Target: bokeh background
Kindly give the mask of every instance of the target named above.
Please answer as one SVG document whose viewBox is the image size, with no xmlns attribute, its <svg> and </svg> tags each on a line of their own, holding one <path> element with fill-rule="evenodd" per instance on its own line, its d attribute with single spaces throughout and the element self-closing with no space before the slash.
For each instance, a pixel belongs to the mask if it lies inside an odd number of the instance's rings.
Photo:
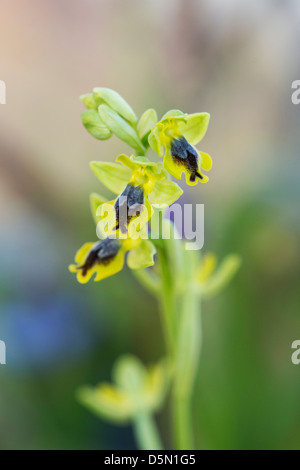
<svg viewBox="0 0 300 470">
<path fill-rule="evenodd" d="M 140 115 L 147 107 L 155 107 L 160 115 L 174 107 L 188 112 L 207 111 L 212 115 L 211 126 L 200 148 L 213 156 L 214 166 L 209 185 L 189 189 L 182 183 L 188 201 L 205 203 L 205 251 L 214 251 L 220 258 L 233 251 L 243 257 L 243 267 L 228 289 L 213 301 L 205 303 L 203 311 L 204 345 L 194 401 L 198 448 L 206 449 L 300 449 L 300 368 L 291 363 L 291 342 L 300 338 L 299 241 L 299 142 L 300 108 L 291 103 L 291 82 L 300 78 L 300 4 L 298 0 L 126 0 L 2 0 L 0 18 L 0 78 L 7 84 L 7 104 L 0 107 L 0 337 L 7 344 L 7 366 L 0 366 L 0 449 L 134 449 L 135 445 L 131 427 L 118 428 L 100 421 L 77 403 L 75 392 L 78 386 L 108 380 L 114 360 L 122 353 L 134 353 L 150 364 L 160 358 L 164 351 L 156 302 L 138 285 L 128 269 L 102 283 L 80 286 L 66 268 L 83 242 L 95 240 L 95 227 L 89 211 L 89 192 L 103 190 L 89 168 L 89 160 L 113 160 L 117 154 L 129 150 L 116 138 L 104 143 L 94 140 L 81 125 L 80 114 L 84 108 L 77 97 L 97 86 L 111 87 L 123 95 Z M 165 416 L 160 421 L 165 441 L 169 439 Z"/>
</svg>

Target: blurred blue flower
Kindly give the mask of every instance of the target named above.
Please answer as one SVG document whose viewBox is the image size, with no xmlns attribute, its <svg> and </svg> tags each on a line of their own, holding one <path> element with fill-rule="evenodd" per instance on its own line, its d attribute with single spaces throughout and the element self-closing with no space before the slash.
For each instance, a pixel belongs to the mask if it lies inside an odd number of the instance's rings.
<svg viewBox="0 0 300 470">
<path fill-rule="evenodd" d="M 84 304 L 80 300 L 65 296 L 59 296 L 30 302 L 11 302 L 3 305 L 0 321 L 0 337 L 6 342 L 7 352 L 7 369 L 40 370 L 54 367 L 78 360 L 78 358 L 89 353 L 99 339 L 99 335 L 91 321 L 91 317 L 87 316 Z"/>
</svg>

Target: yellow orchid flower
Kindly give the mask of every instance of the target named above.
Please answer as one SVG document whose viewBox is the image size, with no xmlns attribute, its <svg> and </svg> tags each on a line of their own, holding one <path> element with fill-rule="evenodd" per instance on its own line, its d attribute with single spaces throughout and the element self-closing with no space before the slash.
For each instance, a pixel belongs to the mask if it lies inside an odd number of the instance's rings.
<svg viewBox="0 0 300 470">
<path fill-rule="evenodd" d="M 161 163 L 150 162 L 146 157 L 136 156 L 129 157 L 123 154 L 117 158 L 117 163 L 92 162 L 91 167 L 94 172 L 101 182 L 118 195 L 117 199 L 100 204 L 97 208 L 96 218 L 98 222 L 102 220 L 103 222 L 99 228 L 101 237 L 108 236 L 113 234 L 118 231 L 121 237 L 131 231 L 130 225 L 133 225 L 132 230 L 137 231 L 141 231 L 153 214 L 153 210 L 152 205 L 156 207 L 168 206 L 177 200 L 182 195 L 182 190 L 177 184 L 166 179 L 166 173 Z M 120 162 L 123 166 L 119 165 Z"/>
<path fill-rule="evenodd" d="M 210 156 L 206 153 L 197 150 L 194 146 L 200 142 L 204 136 L 208 127 L 210 116 L 208 113 L 185 114 L 178 110 L 171 110 L 163 116 L 163 118 L 155 125 L 150 134 L 148 139 L 150 147 L 162 157 L 165 149 L 164 162 L 164 168 L 173 176 L 177 179 L 181 179 L 182 173 L 186 173 L 186 180 L 188 185 L 195 185 L 199 182 L 206 183 L 210 179 L 204 174 L 202 170 L 209 171 L 212 166 L 212 161 Z"/>
<path fill-rule="evenodd" d="M 129 251 L 127 262 L 128 266 L 132 269 L 142 269 L 154 265 L 154 257 L 156 250 L 154 246 L 149 240 L 143 239 L 129 239 L 123 240 L 111 238 L 106 238 L 95 243 L 91 242 L 86 243 L 80 248 L 76 254 L 75 259 L 76 264 L 71 264 L 69 267 L 70 272 L 76 273 L 78 282 L 85 284 L 94 276 L 94 281 L 100 281 L 121 271 L 124 265 L 125 254 Z"/>
<path fill-rule="evenodd" d="M 169 385 L 171 372 L 169 363 L 163 359 L 159 363 L 147 368 L 134 356 L 130 355 L 124 355 L 117 360 L 113 371 L 113 383 L 108 383 L 104 382 L 95 387 L 86 386 L 82 387 L 78 390 L 78 396 L 81 402 L 92 411 L 101 417 L 111 422 L 118 424 L 125 424 L 136 419 L 142 413 L 155 413 L 161 406 L 165 398 Z"/>
</svg>

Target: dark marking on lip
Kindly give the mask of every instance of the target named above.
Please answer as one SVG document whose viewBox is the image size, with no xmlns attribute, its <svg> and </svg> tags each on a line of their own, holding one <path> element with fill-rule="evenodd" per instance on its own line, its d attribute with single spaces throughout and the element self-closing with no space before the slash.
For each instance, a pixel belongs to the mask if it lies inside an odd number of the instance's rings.
<svg viewBox="0 0 300 470">
<path fill-rule="evenodd" d="M 115 230 L 120 229 L 122 233 L 126 233 L 127 229 L 127 225 L 134 216 L 138 216 L 141 212 L 144 201 L 144 191 L 142 187 L 137 185 L 128 184 L 125 189 L 122 193 L 117 199 L 114 206 L 116 211 L 116 218 L 117 222 Z"/>
<path fill-rule="evenodd" d="M 187 169 L 190 175 L 190 181 L 193 182 L 197 179 L 195 178 L 203 179 L 203 176 L 199 173 L 198 162 L 198 154 L 194 147 L 188 143 L 184 136 L 179 138 L 174 139 L 171 144 L 171 154 L 173 158 L 175 164 L 182 165 Z"/>
<path fill-rule="evenodd" d="M 117 240 L 109 238 L 100 241 L 95 244 L 88 254 L 86 259 L 83 265 L 78 267 L 77 269 L 82 271 L 82 275 L 85 276 L 89 270 L 98 264 L 102 264 L 106 265 L 117 255 L 120 248 L 119 242 Z"/>
</svg>

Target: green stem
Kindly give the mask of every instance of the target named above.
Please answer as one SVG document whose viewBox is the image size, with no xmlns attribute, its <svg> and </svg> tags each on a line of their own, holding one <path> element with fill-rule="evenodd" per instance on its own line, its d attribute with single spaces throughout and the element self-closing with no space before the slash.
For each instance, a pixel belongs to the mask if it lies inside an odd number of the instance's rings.
<svg viewBox="0 0 300 470">
<path fill-rule="evenodd" d="M 174 378 L 172 398 L 173 402 L 172 407 L 174 437 L 177 450 L 189 450 L 194 448 L 192 413 L 191 407 L 195 379 L 198 368 L 201 345 L 201 324 L 199 295 L 195 286 L 195 275 L 197 264 L 197 259 L 194 253 L 186 251 L 182 252 L 169 239 L 162 248 L 158 250 L 161 269 L 162 285 L 161 296 L 164 326 L 171 359 L 174 369 Z"/>
<path fill-rule="evenodd" d="M 161 299 L 162 321 L 166 341 L 167 345 L 167 349 L 171 360 L 174 361 L 175 348 L 176 338 L 175 324 L 176 316 L 176 299 L 175 295 L 174 284 L 170 267 L 166 253 L 162 248 L 158 250 L 159 255 L 159 259 L 161 270 L 161 278 L 162 282 L 160 295 Z"/>
<path fill-rule="evenodd" d="M 136 416 L 134 420 L 134 430 L 135 436 L 139 446 L 140 450 L 162 450 L 163 448 L 154 418 L 152 417 L 150 413 L 142 412 Z"/>
<path fill-rule="evenodd" d="M 194 449 L 194 445 L 192 418 L 192 406 L 193 390 L 199 362 L 201 345 L 201 330 L 199 304 L 198 298 L 191 285 L 187 285 L 183 301 L 179 328 L 178 341 L 176 352 L 176 364 L 173 397 L 173 405 L 176 446 L 178 450 L 190 450 Z"/>
<path fill-rule="evenodd" d="M 191 411 L 190 397 L 181 397 L 174 394 L 173 401 L 173 415 L 175 435 L 176 445 L 176 450 L 193 450 L 194 445 L 192 416 Z"/>
</svg>

